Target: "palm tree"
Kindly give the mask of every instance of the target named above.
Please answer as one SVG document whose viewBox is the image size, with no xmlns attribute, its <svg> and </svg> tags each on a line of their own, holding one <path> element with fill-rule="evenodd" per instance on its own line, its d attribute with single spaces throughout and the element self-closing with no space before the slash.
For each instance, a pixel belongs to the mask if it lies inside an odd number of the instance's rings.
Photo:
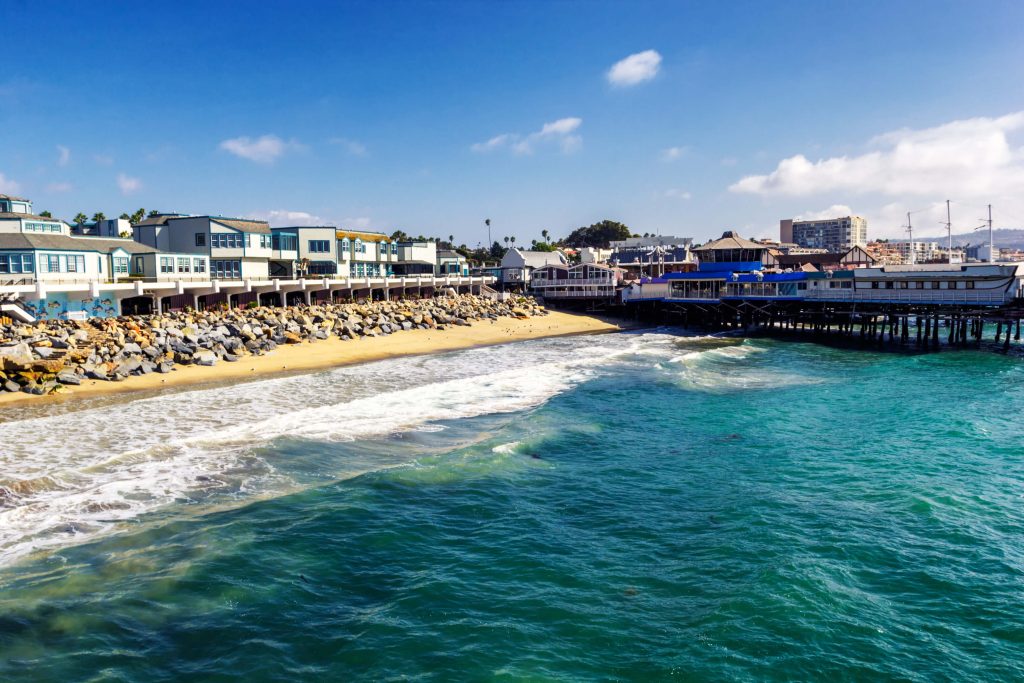
<svg viewBox="0 0 1024 683">
<path fill-rule="evenodd" d="M 85 223 L 88 219 L 87 215 L 80 211 L 74 218 L 74 220 L 77 225 L 81 225 Z"/>
<path fill-rule="evenodd" d="M 549 240 L 549 234 L 548 230 L 545 229 L 541 231 L 541 232 L 543 240 L 546 244 Z"/>
<path fill-rule="evenodd" d="M 509 244 L 510 239 L 508 236 L 505 236 L 504 239 L 505 244 L 507 249 Z"/>
<path fill-rule="evenodd" d="M 122 213 L 119 217 L 119 219 L 126 220 L 130 220 L 130 216 L 126 213 Z"/>
<path fill-rule="evenodd" d="M 52 215 L 50 211 L 46 210 L 45 210 L 38 214 L 42 217 L 48 218 L 52 218 Z"/>
<path fill-rule="evenodd" d="M 98 212 L 93 215 L 92 221 L 99 223 L 98 222 L 106 220 L 105 216 L 102 212 Z"/>
<path fill-rule="evenodd" d="M 150 210 L 148 214 L 149 217 L 154 217 L 159 215 L 159 211 L 155 210 Z"/>
<path fill-rule="evenodd" d="M 449 243 L 450 247 L 454 248 L 455 244 L 454 241 L 454 237 L 453 235 L 449 235 Z"/>
<path fill-rule="evenodd" d="M 134 224 L 142 221 L 146 214 L 146 210 L 144 208 L 140 208 L 129 217 L 129 221 Z"/>
<path fill-rule="evenodd" d="M 510 239 L 512 246 L 514 247 L 516 239 L 515 236 L 511 236 Z"/>
</svg>

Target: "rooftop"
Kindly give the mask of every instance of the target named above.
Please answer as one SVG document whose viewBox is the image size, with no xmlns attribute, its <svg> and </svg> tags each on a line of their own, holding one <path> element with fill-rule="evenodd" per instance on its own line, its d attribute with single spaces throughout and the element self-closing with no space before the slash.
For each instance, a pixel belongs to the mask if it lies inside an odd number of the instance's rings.
<svg viewBox="0 0 1024 683">
<path fill-rule="evenodd" d="M 725 231 L 720 239 L 708 243 L 700 247 L 695 248 L 694 251 L 702 251 L 724 249 L 764 249 L 765 245 L 743 238 L 733 231 Z"/>
<path fill-rule="evenodd" d="M 0 194 L 0 199 L 9 200 L 13 201 L 26 202 L 30 201 L 29 199 L 8 195 L 4 194 Z"/>
</svg>

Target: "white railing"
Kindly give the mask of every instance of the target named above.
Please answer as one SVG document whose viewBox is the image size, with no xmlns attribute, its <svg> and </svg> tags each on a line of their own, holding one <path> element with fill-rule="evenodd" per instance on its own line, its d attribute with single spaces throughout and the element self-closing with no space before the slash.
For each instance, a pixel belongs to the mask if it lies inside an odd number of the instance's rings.
<svg viewBox="0 0 1024 683">
<path fill-rule="evenodd" d="M 1014 298 L 1006 291 L 993 289 L 985 290 L 921 289 L 922 290 L 882 289 L 859 288 L 857 289 L 841 289 L 809 290 L 802 292 L 806 298 L 812 299 L 842 301 L 862 301 L 902 303 L 974 303 L 999 304 L 1006 303 Z"/>
<path fill-rule="evenodd" d="M 606 277 L 602 278 L 576 279 L 556 279 L 552 280 L 537 278 L 535 277 L 531 279 L 531 286 L 536 287 L 578 286 L 592 285 L 605 286 L 613 286 L 617 283 L 614 278 Z"/>
<path fill-rule="evenodd" d="M 615 296 L 615 292 L 614 288 L 600 289 L 582 291 L 558 289 L 544 289 L 534 290 L 535 293 L 546 298 L 573 298 L 578 297 L 601 298 L 611 298 Z"/>
</svg>

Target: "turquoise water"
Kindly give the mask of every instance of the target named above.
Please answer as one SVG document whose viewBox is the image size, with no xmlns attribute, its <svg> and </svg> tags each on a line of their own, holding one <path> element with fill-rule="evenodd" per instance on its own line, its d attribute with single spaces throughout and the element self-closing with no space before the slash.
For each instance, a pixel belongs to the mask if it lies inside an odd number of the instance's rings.
<svg viewBox="0 0 1024 683">
<path fill-rule="evenodd" d="M 0 516 L 0 675 L 4 681 L 521 680 L 1018 680 L 1024 677 L 1024 365 L 1018 360 L 973 351 L 913 356 L 830 349 L 808 344 L 690 338 L 654 332 L 537 341 L 138 400 L 97 402 L 67 414 L 7 413 L 0 464 L 9 492 Z"/>
</svg>

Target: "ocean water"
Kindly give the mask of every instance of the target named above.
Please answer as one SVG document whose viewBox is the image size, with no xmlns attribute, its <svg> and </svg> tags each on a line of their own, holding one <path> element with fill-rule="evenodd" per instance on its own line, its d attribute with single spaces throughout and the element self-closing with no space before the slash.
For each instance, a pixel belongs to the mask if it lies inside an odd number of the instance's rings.
<svg viewBox="0 0 1024 683">
<path fill-rule="evenodd" d="M 990 681 L 1024 679 L 1024 362 L 994 354 L 968 351 L 910 355 L 838 350 L 802 343 L 691 337 L 657 331 L 541 340 L 201 390 L 0 411 L 0 681 L 599 680 L 813 680 Z"/>
</svg>

